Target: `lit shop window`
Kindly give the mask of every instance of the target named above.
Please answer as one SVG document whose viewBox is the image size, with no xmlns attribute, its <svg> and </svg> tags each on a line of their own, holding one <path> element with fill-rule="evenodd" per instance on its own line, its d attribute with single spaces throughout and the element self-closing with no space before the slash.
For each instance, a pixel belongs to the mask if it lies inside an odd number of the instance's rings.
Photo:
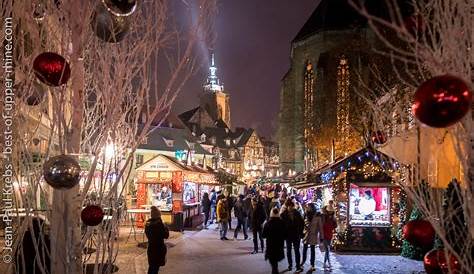
<svg viewBox="0 0 474 274">
<path fill-rule="evenodd" d="M 390 196 L 389 189 L 385 187 L 360 187 L 352 183 L 350 188 L 349 209 L 350 224 L 353 226 L 386 226 L 390 225 Z"/>
</svg>

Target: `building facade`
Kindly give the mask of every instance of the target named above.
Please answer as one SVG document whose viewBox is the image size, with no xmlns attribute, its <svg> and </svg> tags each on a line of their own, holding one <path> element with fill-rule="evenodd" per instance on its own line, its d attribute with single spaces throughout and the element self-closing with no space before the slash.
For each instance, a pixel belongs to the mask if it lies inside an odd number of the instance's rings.
<svg viewBox="0 0 474 274">
<path fill-rule="evenodd" d="M 380 58 L 371 50 L 380 43 L 363 18 L 349 5 L 347 0 L 322 0 L 318 6 L 291 43 L 291 67 L 282 80 L 278 135 L 280 150 L 280 157 L 283 171 L 302 171 L 324 165 L 339 157 L 343 157 L 365 145 L 364 132 L 364 111 L 361 97 L 357 94 L 364 91 L 363 85 L 371 82 L 370 70 L 372 65 L 378 63 Z M 367 7 L 371 10 L 376 10 L 376 5 Z"/>
</svg>

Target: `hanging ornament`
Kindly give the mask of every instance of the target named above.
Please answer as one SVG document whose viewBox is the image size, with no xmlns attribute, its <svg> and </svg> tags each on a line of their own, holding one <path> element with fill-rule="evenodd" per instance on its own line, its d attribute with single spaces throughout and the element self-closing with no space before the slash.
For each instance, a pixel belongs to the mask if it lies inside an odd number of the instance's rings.
<svg viewBox="0 0 474 274">
<path fill-rule="evenodd" d="M 44 83 L 51 86 L 59 86 L 65 84 L 68 80 L 71 74 L 70 67 L 67 61 L 62 56 L 52 52 L 45 52 L 38 55 L 35 59 L 33 65 L 34 72 L 38 79 Z"/>
<path fill-rule="evenodd" d="M 134 13 L 136 9 L 137 5 L 137 0 L 102 0 L 103 3 L 109 12 L 116 16 L 128 16 Z"/>
<path fill-rule="evenodd" d="M 412 109 L 414 114 L 420 122 L 432 127 L 441 128 L 447 127 L 456 123 L 464 117 L 471 107 L 472 95 L 466 83 L 458 77 L 450 75 L 435 76 L 422 84 L 416 92 Z"/>
<path fill-rule="evenodd" d="M 45 181 L 55 189 L 69 189 L 73 187 L 79 183 L 80 175 L 80 167 L 76 160 L 70 156 L 64 155 L 58 155 L 47 160 L 43 167 L 43 173 Z"/>
<path fill-rule="evenodd" d="M 92 28 L 97 36 L 102 40 L 106 42 L 114 43 L 119 42 L 124 39 L 124 38 L 128 32 L 130 25 L 128 17 L 116 16 L 111 13 L 101 4 L 99 4 L 96 9 L 93 15 L 91 23 Z"/>
<path fill-rule="evenodd" d="M 46 10 L 46 9 L 43 3 L 39 2 L 41 3 L 38 3 L 34 4 L 33 9 L 33 19 L 38 22 L 44 21 L 43 20 L 45 16 Z"/>
<path fill-rule="evenodd" d="M 88 226 L 95 226 L 99 225 L 102 221 L 104 217 L 104 213 L 101 207 L 96 205 L 88 205 L 82 210 L 81 215 L 81 219 L 84 224 Z"/>
<path fill-rule="evenodd" d="M 371 139 L 373 143 L 378 144 L 384 144 L 387 140 L 385 135 L 384 132 L 380 131 L 373 131 L 371 134 Z"/>
<path fill-rule="evenodd" d="M 459 262 L 456 257 L 450 254 L 446 254 L 445 249 L 434 249 L 425 254 L 423 262 L 425 270 L 427 274 L 446 274 L 450 273 L 452 274 L 456 274 L 460 273 L 460 267 Z M 449 264 L 446 259 L 448 257 Z"/>
<path fill-rule="evenodd" d="M 403 238 L 413 245 L 424 248 L 430 248 L 433 244 L 435 236 L 435 232 L 430 222 L 423 220 L 412 220 L 407 223 L 403 228 Z"/>
</svg>

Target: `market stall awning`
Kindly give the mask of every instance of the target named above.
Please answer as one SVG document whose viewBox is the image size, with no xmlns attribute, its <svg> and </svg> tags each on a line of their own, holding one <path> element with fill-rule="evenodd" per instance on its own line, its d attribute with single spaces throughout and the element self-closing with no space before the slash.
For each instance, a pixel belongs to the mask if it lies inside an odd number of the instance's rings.
<svg viewBox="0 0 474 274">
<path fill-rule="evenodd" d="M 377 164 L 381 166 L 384 170 L 391 171 L 398 169 L 400 165 L 397 161 L 384 153 L 375 149 L 371 147 L 365 147 L 345 157 L 341 157 L 332 164 L 328 164 L 320 168 L 309 173 L 307 179 L 312 186 L 317 186 L 324 185 L 328 183 L 333 179 L 343 172 L 348 170 L 352 167 L 359 165 L 365 162 L 370 161 Z"/>
</svg>

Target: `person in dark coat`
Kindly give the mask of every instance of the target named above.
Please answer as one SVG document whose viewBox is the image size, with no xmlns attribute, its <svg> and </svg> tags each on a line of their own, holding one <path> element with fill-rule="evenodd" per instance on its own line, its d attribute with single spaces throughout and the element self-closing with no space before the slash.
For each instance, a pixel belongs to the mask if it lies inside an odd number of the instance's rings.
<svg viewBox="0 0 474 274">
<path fill-rule="evenodd" d="M 286 235 L 286 242 L 288 266 L 288 271 L 291 271 L 293 263 L 292 256 L 292 248 L 294 249 L 296 266 L 296 269 L 299 273 L 303 270 L 300 264 L 300 247 L 301 239 L 303 236 L 304 225 L 304 221 L 302 217 L 299 212 L 295 208 L 295 204 L 289 199 L 285 202 L 286 210 L 281 214 L 281 218 L 284 222 L 287 230 Z"/>
<path fill-rule="evenodd" d="M 50 239 L 49 235 L 45 234 L 46 225 L 42 219 L 38 218 L 32 218 L 32 226 L 27 228 L 22 240 L 21 249 L 18 249 L 16 256 L 16 273 L 20 274 L 41 273 L 50 273 Z M 38 253 L 36 251 L 35 245 L 38 249 Z"/>
<path fill-rule="evenodd" d="M 217 199 L 217 195 L 214 189 L 213 190 L 212 188 L 210 197 L 211 205 L 211 217 L 210 224 L 214 224 L 213 223 L 216 218 Z"/>
<path fill-rule="evenodd" d="M 231 194 L 227 194 L 229 195 L 226 195 L 227 207 L 229 213 L 229 217 L 228 224 L 229 230 L 232 229 L 232 215 L 231 213 L 235 203 L 234 198 Z"/>
<path fill-rule="evenodd" d="M 237 219 L 237 226 L 234 232 L 234 239 L 237 239 L 238 234 L 242 228 L 243 231 L 245 241 L 246 240 L 248 239 L 247 228 L 248 211 L 247 210 L 244 203 L 244 195 L 240 194 L 238 199 L 234 207 L 234 214 Z"/>
<path fill-rule="evenodd" d="M 208 226 L 207 224 L 209 220 L 211 208 L 211 200 L 209 199 L 209 195 L 206 191 L 203 195 L 201 203 L 202 208 L 202 212 L 204 213 L 205 220 L 204 218 L 204 227 L 206 230 Z"/>
<path fill-rule="evenodd" d="M 272 269 L 272 274 L 279 274 L 278 266 L 278 262 L 284 259 L 284 240 L 286 237 L 285 226 L 284 222 L 280 219 L 279 214 L 279 208 L 273 208 L 270 213 L 270 217 L 268 221 L 264 226 L 262 235 L 266 240 L 266 244 L 265 259 L 269 261 L 271 265 Z"/>
<path fill-rule="evenodd" d="M 253 237 L 254 249 L 255 250 L 251 253 L 254 254 L 258 253 L 258 238 L 260 239 L 262 254 L 264 251 L 264 242 L 262 237 L 263 227 L 263 223 L 264 223 L 266 219 L 266 215 L 264 207 L 262 203 L 257 198 L 253 198 L 252 201 L 252 210 L 251 217 Z"/>
<path fill-rule="evenodd" d="M 161 216 L 161 211 L 155 206 L 151 206 L 151 218 L 147 220 L 145 227 L 145 233 L 148 240 L 147 254 L 149 267 L 148 274 L 158 274 L 160 267 L 165 265 L 166 261 L 166 257 L 167 249 L 163 239 L 169 239 L 169 231 L 162 221 Z"/>
<path fill-rule="evenodd" d="M 247 218 L 247 230 L 250 230 L 251 228 L 251 222 L 252 204 L 252 200 L 251 195 L 247 195 L 247 196 L 244 200 L 244 207 L 248 217 Z"/>
</svg>

